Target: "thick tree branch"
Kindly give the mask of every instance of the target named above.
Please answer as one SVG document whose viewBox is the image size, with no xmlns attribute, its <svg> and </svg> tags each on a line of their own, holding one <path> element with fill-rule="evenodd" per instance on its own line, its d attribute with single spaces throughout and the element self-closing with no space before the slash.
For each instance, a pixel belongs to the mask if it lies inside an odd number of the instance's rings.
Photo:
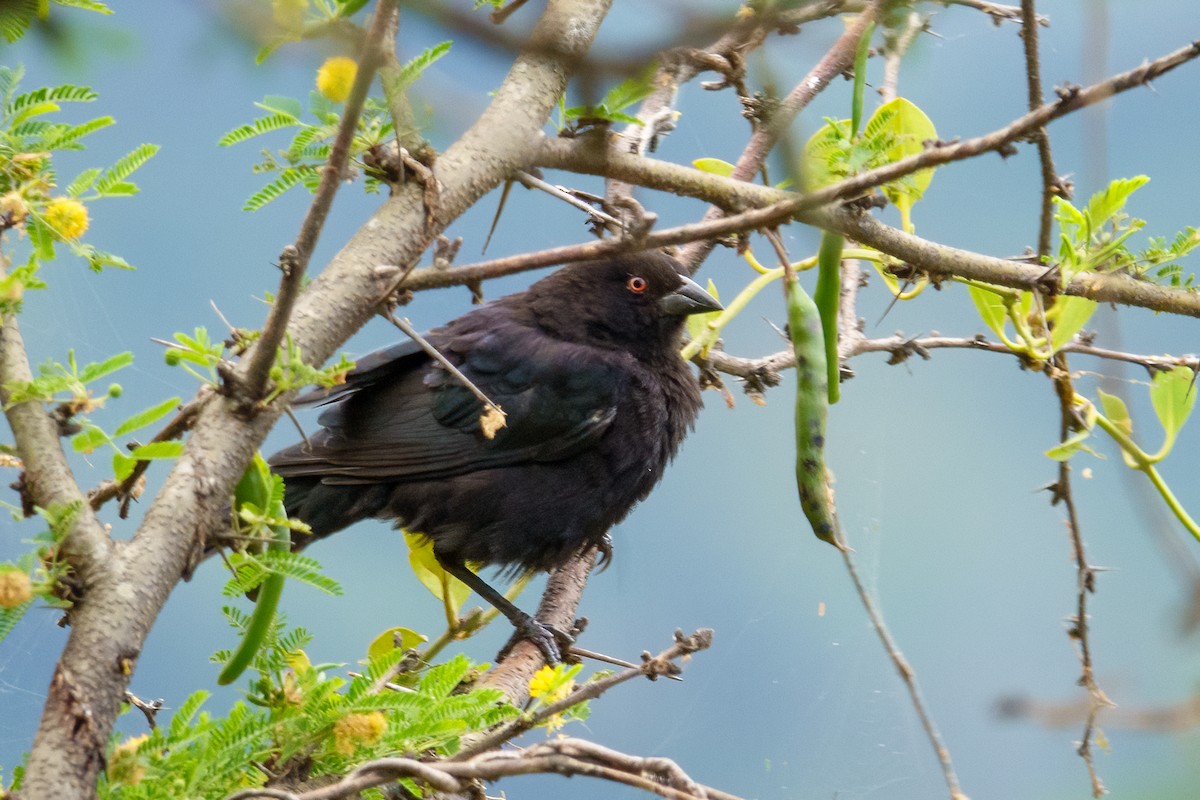
<svg viewBox="0 0 1200 800">
<path fill-rule="evenodd" d="M 1110 302 L 1189 316 L 1200 316 L 1200 294 L 1134 279 L 1120 274 L 1079 273 L 1059 289 L 1056 278 L 1043 267 L 992 257 L 931 242 L 883 224 L 866 214 L 849 208 L 811 209 L 809 198 L 825 192 L 800 195 L 725 178 L 691 168 L 611 151 L 596 152 L 596 148 L 585 143 L 550 140 L 543 143 L 539 159 L 543 165 L 597 174 L 609 175 L 650 187 L 698 197 L 731 207 L 761 206 L 757 211 L 745 212 L 737 227 L 744 231 L 779 224 L 791 218 L 838 233 L 901 260 L 934 277 L 962 277 L 1014 288 L 1088 297 L 1099 302 Z"/>
</svg>

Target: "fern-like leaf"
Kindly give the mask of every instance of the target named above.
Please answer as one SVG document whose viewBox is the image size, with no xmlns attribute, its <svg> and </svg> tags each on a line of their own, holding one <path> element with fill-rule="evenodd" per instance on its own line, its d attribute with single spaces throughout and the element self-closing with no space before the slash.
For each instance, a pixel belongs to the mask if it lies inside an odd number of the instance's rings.
<svg viewBox="0 0 1200 800">
<path fill-rule="evenodd" d="M 303 177 L 302 170 L 295 168 L 287 168 L 276 179 L 248 198 L 242 209 L 246 211 L 255 211 L 278 198 L 289 189 L 301 182 Z"/>
<path fill-rule="evenodd" d="M 102 195 L 108 194 L 110 188 L 124 182 L 126 178 L 142 166 L 159 151 L 159 146 L 154 144 L 142 144 L 129 153 L 118 160 L 114 165 L 104 172 L 96 185 L 97 192 Z"/>
<path fill-rule="evenodd" d="M 283 113 L 275 113 L 270 115 L 256 119 L 251 123 L 240 126 L 222 136 L 218 141 L 219 146 L 230 146 L 273 131 L 295 126 L 300 124 L 296 117 Z"/>
</svg>

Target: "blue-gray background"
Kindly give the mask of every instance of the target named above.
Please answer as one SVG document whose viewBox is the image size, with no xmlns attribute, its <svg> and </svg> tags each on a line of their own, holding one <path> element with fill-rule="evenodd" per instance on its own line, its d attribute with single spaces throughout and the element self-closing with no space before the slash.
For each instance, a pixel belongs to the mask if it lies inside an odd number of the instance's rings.
<svg viewBox="0 0 1200 800">
<path fill-rule="evenodd" d="M 808 534 L 794 496 L 789 425 L 792 390 L 785 382 L 760 408 L 740 396 L 732 411 L 715 394 L 660 488 L 615 532 L 616 562 L 592 580 L 581 610 L 591 618 L 586 646 L 628 657 L 666 645 L 674 628 L 715 627 L 715 648 L 690 662 L 684 683 L 627 684 L 599 703 L 581 735 L 629 752 L 674 757 L 699 780 L 747 797 L 904 799 L 943 796 L 941 776 L 902 687 L 866 621 L 837 555 Z M 1075 798 L 1087 796 L 1087 778 L 1073 748 L 1082 723 L 1055 730 L 997 718 L 996 701 L 1015 694 L 1046 703 L 1079 702 L 1078 665 L 1064 622 L 1074 609 L 1075 574 L 1062 514 L 1039 488 L 1053 479 L 1055 465 L 1041 454 L 1057 437 L 1057 405 L 1048 382 L 1002 356 L 941 351 L 931 360 L 890 367 L 878 356 L 860 358 L 832 416 L 829 439 L 843 519 L 870 586 L 919 679 L 972 798 Z M 163 151 L 138 175 L 139 197 L 95 204 L 88 239 L 131 260 L 140 270 L 96 276 L 67 258 L 45 270 L 52 292 L 30 295 L 21 322 L 35 362 L 75 349 L 82 362 L 131 349 L 137 364 L 120 377 L 127 394 L 96 418 L 110 422 L 171 395 L 190 396 L 195 385 L 148 340 L 199 325 L 222 331 L 211 300 L 234 325 L 257 327 L 276 276 L 272 261 L 295 233 L 307 199 L 297 192 L 253 215 L 238 209 L 263 182 L 248 170 L 263 143 L 218 149 L 218 136 L 257 114 L 252 104 L 269 93 L 305 97 L 324 52 L 293 44 L 257 68 L 241 27 L 217 3 L 120 3 L 110 19 L 53 8 L 70 33 L 63 49 L 36 35 L 0 51 L 0 63 L 27 66 L 27 87 L 68 81 L 93 85 L 102 101 L 67 117 L 112 113 L 120 123 L 59 163 L 60 175 L 108 163 L 140 141 L 161 143 Z M 1179 703 L 1192 695 L 1200 668 L 1195 637 L 1180 632 L 1188 597 L 1180 558 L 1163 555 L 1161 536 L 1182 537 L 1177 525 L 1150 511 L 1110 446 L 1083 462 L 1095 476 L 1075 483 L 1090 560 L 1105 567 L 1090 608 L 1096 671 L 1101 685 L 1124 710 Z M 1051 127 L 1057 165 L 1086 196 L 1110 176 L 1152 175 L 1130 206 L 1160 236 L 1195 223 L 1197 65 Z M 977 135 L 1003 125 L 1026 109 L 1024 74 L 1017 29 L 967 9 L 932 6 L 934 35 L 922 36 L 905 63 L 899 90 L 929 113 L 943 138 Z M 284 599 L 286 611 L 314 632 L 313 661 L 354 662 L 377 632 L 398 624 L 437 634 L 440 608 L 409 573 L 402 544 L 384 524 L 365 524 L 312 550 L 347 590 L 341 599 L 294 588 Z M 1136 3 L 1057 0 L 1039 5 L 1054 23 L 1042 33 L 1046 87 L 1131 67 L 1200 36 L 1193 3 L 1152 0 Z M 1038 167 L 1031 147 L 1012 159 L 991 156 L 941 169 L 914 215 L 919 235 L 996 255 L 1020 254 L 1036 235 Z M 239 693 L 217 687 L 209 653 L 233 640 L 218 611 L 222 569 L 211 562 L 176 591 L 148 641 L 131 689 L 174 705 L 197 687 L 215 691 L 209 708 L 220 713 Z M 6 776 L 31 739 L 54 658 L 65 638 L 54 611 L 39 609 L 0 645 L 0 761 Z M 1095 759 L 1105 781 L 1119 797 L 1196 797 L 1197 736 L 1112 729 Z M 506 55 L 462 40 L 422 81 L 423 101 L 434 113 L 427 135 L 442 148 L 473 120 L 502 74 Z M 664 159 L 737 158 L 747 133 L 731 93 L 708 94 L 692 86 L 681 96 L 679 129 L 660 148 Z M 880 319 L 887 302 L 876 280 L 861 302 L 868 332 L 973 334 L 983 328 L 960 286 L 930 292 Z M 497 256 L 583 240 L 578 214 L 544 195 L 516 190 L 488 254 Z M 1125 310 L 1097 319 L 1105 344 L 1151 353 L 1194 351 L 1195 321 Z M 668 41 L 686 3 L 618 3 L 597 48 L 611 54 Z M 782 87 L 799 78 L 842 29 L 835 19 L 770 43 L 766 64 Z M 776 293 L 768 291 L 727 333 L 728 350 L 747 355 L 772 352 L 782 345 L 766 321 L 784 318 Z M 313 264 L 323 264 L 379 202 L 351 186 L 341 193 Z M 1158 435 L 1139 372 L 1077 357 L 1081 388 L 1093 391 L 1097 374 L 1124 375 L 1139 430 L 1154 448 Z M 1197 511 L 1197 423 L 1190 425 L 1164 470 L 1183 502 Z M 555 777 L 502 783 L 513 796 L 562 791 L 591 797 L 632 796 L 632 790 Z M 438 324 L 469 307 L 466 289 L 423 294 L 406 311 L 420 328 Z M 801 116 L 798 135 L 848 108 L 849 84 L 838 82 Z M 477 259 L 495 196 L 452 227 L 466 242 L 460 262 Z M 728 298 L 749 278 L 747 268 L 725 250 L 704 267 Z M 451 35 L 425 19 L 406 13 L 401 38 L 405 56 Z M 667 225 L 697 218 L 702 204 L 642 194 Z M 20 552 L 38 524 L 2 522 L 0 560 Z M 355 355 L 396 338 L 389 325 L 375 321 L 346 346 Z M 499 626 L 462 648 L 486 660 L 508 633 Z M 795 228 L 787 235 L 794 255 L 812 252 L 813 234 Z M 525 286 L 528 275 L 487 285 L 490 297 Z M 84 486 L 102 479 L 107 456 L 94 471 L 79 461 Z M 268 442 L 268 451 L 295 438 L 286 424 Z M 133 531 L 106 508 L 120 537 Z M 555 178 L 595 190 L 595 180 Z M 1194 563 L 1198 543 L 1180 540 Z"/>
</svg>

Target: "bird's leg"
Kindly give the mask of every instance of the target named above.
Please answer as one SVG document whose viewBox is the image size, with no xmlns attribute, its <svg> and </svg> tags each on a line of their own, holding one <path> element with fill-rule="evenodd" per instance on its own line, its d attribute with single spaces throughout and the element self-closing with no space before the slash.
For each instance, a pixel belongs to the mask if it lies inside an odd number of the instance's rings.
<svg viewBox="0 0 1200 800">
<path fill-rule="evenodd" d="M 501 659 L 516 642 L 527 639 L 535 644 L 549 663 L 554 664 L 562 661 L 560 642 L 564 649 L 575 641 L 571 635 L 540 622 L 518 608 L 489 584 L 465 566 L 439 559 L 442 566 L 448 573 L 461 581 L 505 616 L 516 629 L 514 635 L 501 651 Z"/>
</svg>

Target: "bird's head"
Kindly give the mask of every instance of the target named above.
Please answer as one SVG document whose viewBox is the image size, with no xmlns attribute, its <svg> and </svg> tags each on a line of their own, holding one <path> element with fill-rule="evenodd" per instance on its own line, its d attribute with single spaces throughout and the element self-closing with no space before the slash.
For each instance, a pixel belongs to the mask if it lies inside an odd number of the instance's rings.
<svg viewBox="0 0 1200 800">
<path fill-rule="evenodd" d="M 528 294 L 539 324 L 560 338 L 626 350 L 643 359 L 677 349 L 686 317 L 691 314 L 722 309 L 720 303 L 690 278 L 675 259 L 661 252 L 649 251 L 570 265 L 532 285 Z"/>
</svg>

